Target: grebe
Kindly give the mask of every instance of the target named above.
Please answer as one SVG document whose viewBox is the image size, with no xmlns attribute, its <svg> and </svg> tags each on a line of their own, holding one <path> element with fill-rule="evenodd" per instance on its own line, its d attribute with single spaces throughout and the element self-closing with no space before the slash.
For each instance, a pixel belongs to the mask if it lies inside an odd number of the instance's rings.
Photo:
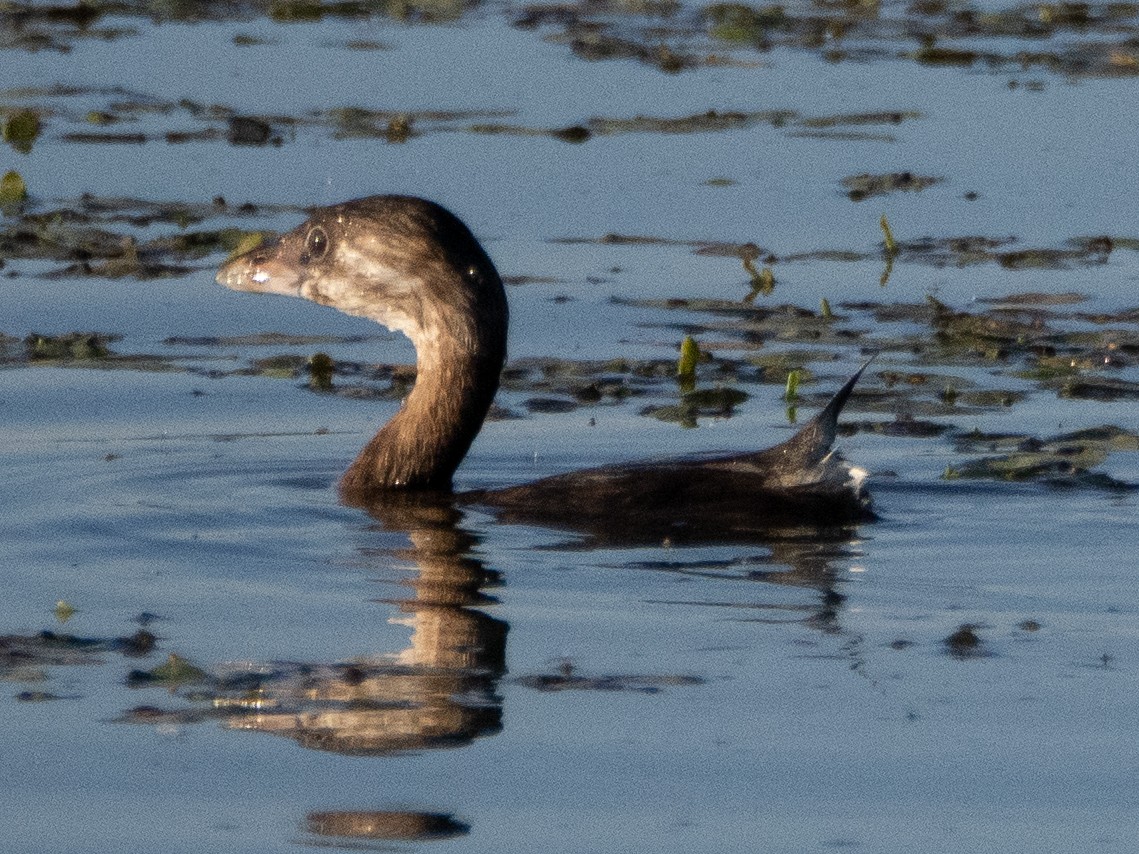
<svg viewBox="0 0 1139 854">
<path fill-rule="evenodd" d="M 454 473 L 480 429 L 497 390 L 506 355 L 508 307 L 502 281 L 483 247 L 457 217 L 433 202 L 406 196 L 375 196 L 313 210 L 309 219 L 295 230 L 225 263 L 216 281 L 234 290 L 298 296 L 373 320 L 407 335 L 417 350 L 417 380 L 399 411 L 382 427 L 343 476 L 339 487 L 345 503 L 367 507 L 406 489 L 450 492 Z M 570 528 L 628 524 L 665 533 L 678 527 L 759 530 L 791 524 L 843 524 L 872 516 L 863 484 L 865 473 L 848 465 L 832 448 L 839 413 L 866 365 L 862 367 L 818 414 L 786 442 L 758 452 L 612 465 L 554 476 L 510 488 L 460 493 L 455 499 L 496 508 L 504 519 Z"/>
</svg>

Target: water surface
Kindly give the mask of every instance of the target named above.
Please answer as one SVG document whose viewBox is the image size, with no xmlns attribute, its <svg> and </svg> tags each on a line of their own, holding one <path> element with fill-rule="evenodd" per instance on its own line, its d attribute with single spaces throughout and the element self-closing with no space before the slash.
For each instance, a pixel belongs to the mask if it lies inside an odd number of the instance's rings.
<svg viewBox="0 0 1139 854">
<path fill-rule="evenodd" d="M 301 6 L 139 9 L 125 4 L 84 25 L 4 12 L 0 112 L 35 111 L 41 127 L 28 152 L 9 142 L 0 163 L 24 177 L 31 198 L 4 211 L 0 394 L 4 590 L 0 618 L 7 848 L 34 852 L 340 849 L 494 851 L 1130 851 L 1136 836 L 1135 615 L 1137 373 L 1134 14 L 1130 7 L 794 7 L 766 36 L 716 27 L 699 6 L 421 7 L 347 14 Z M 305 207 L 383 191 L 438 199 L 469 222 L 512 285 L 511 370 L 492 419 L 457 477 L 459 488 L 481 488 L 648 454 L 754 449 L 789 435 L 785 374 L 803 369 L 802 422 L 870 351 L 881 351 L 845 415 L 844 453 L 869 470 L 880 519 L 828 539 L 588 546 L 568 533 L 502 524 L 478 510 L 414 506 L 378 519 L 337 503 L 335 478 L 397 403 L 411 345 L 373 324 L 307 303 L 228 292 L 212 282 L 232 235 L 170 250 L 171 235 L 292 228 Z M 686 333 L 710 354 L 697 386 L 746 391 L 742 404 L 676 422 L 647 414 L 682 402 L 669 368 Z M 843 178 L 904 173 L 941 179 L 927 188 L 852 200 Z M 308 389 L 305 360 L 323 350 L 340 365 L 331 394 Z M 777 280 L 772 294 L 752 293 L 748 243 Z M 229 141 L 238 115 L 269 127 L 265 145 Z M 45 356 L 29 336 L 100 335 Z M 1039 452 L 1014 480 L 994 461 Z M 961 54 L 921 54 L 921 33 Z M 884 248 L 883 213 L 901 248 Z"/>
</svg>

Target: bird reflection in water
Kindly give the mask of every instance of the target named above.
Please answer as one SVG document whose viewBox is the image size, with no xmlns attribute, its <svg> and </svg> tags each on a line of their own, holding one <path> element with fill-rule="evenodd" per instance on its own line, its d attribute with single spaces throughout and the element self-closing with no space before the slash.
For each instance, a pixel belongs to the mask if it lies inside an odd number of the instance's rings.
<svg viewBox="0 0 1139 854">
<path fill-rule="evenodd" d="M 419 841 L 440 840 L 462 836 L 468 834 L 471 827 L 449 814 L 411 811 L 378 810 L 374 811 L 322 811 L 309 813 L 303 826 L 307 833 L 321 840 L 332 839 L 389 841 Z"/>
<path fill-rule="evenodd" d="M 126 720 L 141 723 L 179 725 L 214 719 L 231 728 L 266 732 L 290 738 L 307 748 L 357 755 L 379 756 L 465 745 L 501 730 L 503 712 L 500 686 L 505 674 L 507 623 L 484 610 L 496 602 L 488 591 L 502 582 L 498 573 L 484 565 L 479 537 L 464 520 L 465 506 L 443 492 L 392 493 L 368 509 L 386 533 L 406 536 L 406 544 L 395 550 L 362 551 L 380 572 L 390 572 L 393 564 L 406 563 L 414 571 L 400 583 L 407 594 L 378 600 L 399 610 L 396 620 L 412 629 L 408 647 L 396 654 L 366 654 L 342 663 L 279 663 L 213 675 L 201 671 L 176 692 L 195 702 L 189 709 L 165 710 L 143 705 L 127 713 Z M 727 560 L 709 560 L 707 547 L 725 544 L 723 532 L 690 532 L 683 546 L 654 550 L 653 559 L 620 563 L 622 569 L 671 573 L 751 584 L 749 592 L 726 603 L 701 599 L 657 603 L 688 607 L 728 607 L 741 619 L 796 621 L 825 633 L 842 632 L 842 568 L 858 547 L 855 526 L 820 528 L 798 526 L 777 531 L 769 529 L 746 538 L 737 530 L 731 542 L 748 550 Z M 654 685 L 692 684 L 676 676 L 609 675 L 593 680 L 581 677 L 588 669 L 519 678 L 520 686 L 545 689 L 643 690 Z M 622 538 L 608 525 L 600 538 L 580 530 L 556 549 L 643 557 L 646 532 L 630 525 Z M 770 585 L 792 586 L 814 591 L 813 601 L 787 603 L 786 596 L 753 596 Z"/>
<path fill-rule="evenodd" d="M 401 584 L 407 593 L 378 600 L 399 610 L 398 620 L 411 628 L 410 644 L 396 655 L 365 655 L 343 664 L 276 664 L 229 675 L 209 676 L 177 693 L 197 702 L 191 710 L 163 711 L 148 706 L 135 709 L 125 719 L 143 723 L 179 725 L 218 719 L 227 727 L 285 736 L 305 748 L 359 756 L 384 757 L 411 752 L 464 746 L 502 730 L 507 623 L 485 612 L 496 604 L 491 592 L 502 580 L 479 556 L 487 550 L 464 516 L 469 510 L 448 493 L 394 493 L 368 507 L 370 514 L 385 532 L 407 538 L 397 550 L 361 550 L 381 573 L 389 573 L 395 564 L 406 563 L 413 571 Z M 675 602 L 678 607 L 732 606 L 738 619 L 791 619 L 825 633 L 841 631 L 840 567 L 849 559 L 858 532 L 852 525 L 823 529 L 799 527 L 735 537 L 734 543 L 753 555 L 716 564 L 703 558 L 708 545 L 723 545 L 722 531 L 708 539 L 691 530 L 685 544 L 656 550 L 669 560 L 623 564 L 624 569 L 672 572 L 750 583 L 751 589 L 731 603 L 703 601 Z M 410 813 L 376 810 L 312 812 L 303 826 L 310 837 L 350 839 L 361 844 L 378 840 L 435 839 L 467 833 L 466 825 L 444 813 Z M 515 680 L 519 687 L 540 690 L 628 690 L 652 693 L 664 686 L 700 684 L 700 679 L 677 676 L 609 675 L 592 679 L 556 666 L 553 674 L 523 675 Z M 602 538 L 578 530 L 560 549 L 643 555 L 646 532 L 630 525 L 624 538 L 607 525 Z M 798 586 L 815 592 L 814 602 L 764 601 L 771 584 Z M 200 700 L 212 699 L 211 709 L 202 710 Z"/>
<path fill-rule="evenodd" d="M 381 755 L 462 745 L 501 729 L 502 705 L 496 686 L 504 673 L 507 624 L 474 607 L 494 602 L 483 590 L 499 581 L 472 553 L 477 539 L 458 524 L 462 514 L 443 496 L 421 493 L 395 494 L 373 513 L 386 531 L 407 533 L 410 545 L 389 557 L 412 563 L 415 576 L 406 582 L 408 596 L 382 600 L 398 607 L 403 616 L 398 621 L 412 628 L 409 648 L 394 656 L 361 659 L 349 664 L 309 667 L 287 678 L 270 680 L 258 686 L 259 709 L 234 708 L 228 726 L 289 736 L 305 747 L 359 755 Z"/>
<path fill-rule="evenodd" d="M 306 747 L 352 754 L 380 755 L 463 745 L 501 730 L 502 701 L 498 686 L 504 677 L 507 624 L 482 610 L 496 601 L 486 592 L 501 581 L 479 558 L 479 538 L 463 525 L 463 508 L 449 495 L 437 493 L 395 493 L 368 508 L 387 533 L 405 533 L 408 547 L 386 553 L 370 553 L 376 561 L 402 560 L 414 567 L 413 577 L 402 582 L 409 595 L 378 600 L 397 607 L 412 632 L 408 648 L 393 657 L 342 665 L 308 667 L 292 676 L 262 681 L 257 691 L 260 708 L 230 707 L 226 725 L 288 736 Z M 793 619 L 821 632 L 841 632 L 840 565 L 850 558 L 857 531 L 851 527 L 799 528 L 767 532 L 748 543 L 760 552 L 719 564 L 701 559 L 702 546 L 723 542 L 691 535 L 686 546 L 666 550 L 669 561 L 626 563 L 624 567 L 805 588 L 817 592 L 814 603 L 736 601 L 729 607 L 773 614 L 769 619 Z M 639 690 L 653 681 L 639 674 L 591 681 L 576 674 L 519 678 L 520 685 L 548 690 L 570 687 Z M 603 547 L 608 551 L 645 545 L 642 533 L 631 526 L 622 540 L 607 526 Z M 585 551 L 601 548 L 600 542 L 583 538 L 561 544 L 561 549 Z M 673 675 L 657 677 L 659 685 L 680 684 Z M 687 601 L 677 606 L 717 606 L 715 602 Z"/>
</svg>

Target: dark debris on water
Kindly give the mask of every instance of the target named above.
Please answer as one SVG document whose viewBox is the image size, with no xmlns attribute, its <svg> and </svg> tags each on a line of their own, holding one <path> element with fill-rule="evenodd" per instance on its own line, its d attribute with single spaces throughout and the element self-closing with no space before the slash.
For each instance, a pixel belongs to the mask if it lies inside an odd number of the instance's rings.
<svg viewBox="0 0 1139 854">
<path fill-rule="evenodd" d="M 104 664 L 105 653 L 117 653 L 129 658 L 144 657 L 153 651 L 157 643 L 157 637 L 146 628 L 140 628 L 131 635 L 111 638 L 84 637 L 72 634 L 46 630 L 30 635 L 0 635 L 0 680 L 10 682 L 43 682 L 49 678 L 50 670 L 57 667 Z M 55 699 L 59 697 L 47 691 L 26 692 L 19 698 L 25 701 Z"/>
<path fill-rule="evenodd" d="M 701 685 L 706 681 L 699 677 L 687 675 L 654 675 L 632 674 L 589 676 L 583 674 L 570 662 L 564 660 L 556 672 L 532 674 L 518 677 L 513 682 L 543 692 L 574 691 L 631 691 L 650 694 L 655 694 L 667 687 Z"/>
</svg>

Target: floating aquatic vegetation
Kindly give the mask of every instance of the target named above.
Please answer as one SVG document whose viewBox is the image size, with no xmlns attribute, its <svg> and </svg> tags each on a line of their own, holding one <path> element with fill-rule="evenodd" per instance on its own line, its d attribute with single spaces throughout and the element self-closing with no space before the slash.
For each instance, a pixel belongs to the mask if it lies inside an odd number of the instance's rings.
<svg viewBox="0 0 1139 854">
<path fill-rule="evenodd" d="M 986 59 L 990 64 L 997 64 L 1000 60 L 1000 56 L 994 53 L 983 54 L 975 50 L 942 46 L 937 44 L 935 38 L 932 34 L 923 35 L 923 43 L 920 48 L 907 54 L 921 64 L 942 66 L 971 67 L 982 58 Z"/>
<path fill-rule="evenodd" d="M 0 122 L 0 138 L 18 152 L 26 154 L 30 152 L 41 131 L 41 123 L 38 113 L 29 109 L 20 109 L 5 114 Z"/>
<path fill-rule="evenodd" d="M 683 391 L 694 389 L 696 377 L 696 367 L 701 358 L 700 348 L 694 338 L 685 335 L 680 347 L 680 353 L 677 366 L 677 378 Z"/>
<path fill-rule="evenodd" d="M 0 635 L 0 680 L 12 682 L 43 682 L 49 678 L 51 667 L 103 664 L 103 653 L 114 652 L 129 657 L 138 657 L 148 655 L 155 647 L 156 637 L 144 628 L 128 636 L 109 638 L 93 638 L 45 630 L 31 635 Z M 26 697 L 25 699 L 52 699 L 46 696 L 39 698 Z"/>
<path fill-rule="evenodd" d="M 706 389 L 695 389 L 683 392 L 678 404 L 646 407 L 640 411 L 642 415 L 654 417 L 658 420 L 677 423 L 684 427 L 691 428 L 698 426 L 698 417 L 703 416 L 708 417 L 727 418 L 733 415 L 736 407 L 748 399 L 750 395 L 739 389 L 724 387 Z"/>
<path fill-rule="evenodd" d="M 662 300 L 626 300 L 623 304 L 652 308 L 701 312 L 717 315 L 724 320 L 702 325 L 702 332 L 728 332 L 743 337 L 744 344 L 734 344 L 734 349 L 755 349 L 767 342 L 777 341 L 784 344 L 806 344 L 815 345 L 856 343 L 865 336 L 864 331 L 842 327 L 836 323 L 833 314 L 828 317 L 794 305 L 781 305 L 770 308 L 756 307 L 749 302 L 728 300 L 675 298 Z M 694 328 L 692 322 L 681 324 L 688 332 Z M 834 354 L 822 354 L 823 358 L 832 359 Z"/>
<path fill-rule="evenodd" d="M 846 114 L 808 118 L 802 119 L 799 123 L 802 127 L 816 129 L 827 129 L 840 127 L 857 126 L 899 125 L 907 121 L 917 120 L 923 118 L 923 114 L 916 111 L 886 111 L 881 112 Z"/>
<path fill-rule="evenodd" d="M 1095 467 L 1103 464 L 1114 451 L 1139 451 L 1139 435 L 1112 425 L 1063 434 L 1045 439 L 1016 434 L 989 435 L 975 432 L 956 436 L 955 444 L 959 452 L 1002 452 L 948 467 L 943 476 L 947 479 L 974 479 L 1020 481 L 1036 481 L 1058 486 L 1083 486 L 1113 490 L 1131 490 L 1139 487 L 1118 480 L 1102 472 L 1090 471 Z"/>
<path fill-rule="evenodd" d="M 241 146 L 279 146 L 294 141 L 301 133 L 327 134 L 333 138 L 379 138 L 396 144 L 426 133 L 466 130 L 472 121 L 504 119 L 514 114 L 509 110 L 441 110 L 433 108 L 389 110 L 347 106 L 295 115 L 248 114 L 226 105 L 200 103 L 187 99 L 172 100 L 146 93 L 90 87 L 56 87 L 15 91 L 21 99 L 34 103 L 36 110 L 53 113 L 55 124 L 61 126 L 60 140 L 76 144 L 142 145 L 161 140 L 169 144 L 220 142 Z M 145 121 L 149 128 L 145 131 L 115 127 Z M 82 112 L 71 106 L 76 100 L 84 105 Z M 94 100 L 101 103 L 96 109 L 85 106 Z"/>
<path fill-rule="evenodd" d="M 583 143 L 595 136 L 609 136 L 634 133 L 678 134 L 716 132 L 744 129 L 757 124 L 780 126 L 796 117 L 792 111 L 766 111 L 748 112 L 711 109 L 704 112 L 675 117 L 638 115 L 630 118 L 610 117 L 593 117 L 570 127 L 538 128 L 500 123 L 480 123 L 471 125 L 468 130 L 474 133 L 531 136 L 549 135 L 567 142 Z"/>
<path fill-rule="evenodd" d="M 172 346 L 219 347 L 280 346 L 308 346 L 320 344 L 355 343 L 371 340 L 371 336 L 298 335 L 272 332 L 266 332 L 247 335 L 222 337 L 214 336 L 189 337 L 183 336 L 175 336 L 165 339 L 162 343 Z"/>
<path fill-rule="evenodd" d="M 884 12 L 878 3 L 867 0 L 790 5 L 717 3 L 703 8 L 665 2 L 614 3 L 585 2 L 501 7 L 517 28 L 540 31 L 544 39 L 562 45 L 575 56 L 588 61 L 634 60 L 668 73 L 713 66 L 760 64 L 762 55 L 776 47 L 813 52 L 832 62 L 905 58 L 924 65 L 999 71 L 1032 69 L 1064 76 L 1132 77 L 1139 74 L 1139 51 L 1135 47 L 1139 13 L 1134 4 L 1029 3 L 997 11 L 967 2 L 950 4 L 931 0 Z M 424 23 L 456 21 L 479 5 L 462 0 L 233 0 L 222 3 L 178 2 L 156 5 L 145 0 L 122 0 L 111 7 L 94 1 L 65 6 L 13 0 L 0 9 L 0 49 L 69 51 L 80 39 L 124 39 L 136 36 L 142 28 L 130 24 L 131 18 L 150 21 L 253 21 L 264 18 L 284 24 L 335 18 L 358 20 L 381 18 Z M 369 41 L 346 41 L 343 49 L 375 49 Z M 801 133 L 835 133 L 833 127 L 804 128 Z M 99 23 L 110 12 L 119 27 Z"/>
<path fill-rule="evenodd" d="M 142 133 L 120 132 L 70 132 L 62 135 L 63 141 L 72 143 L 91 144 L 142 145 L 148 141 L 148 137 Z"/>
<path fill-rule="evenodd" d="M 762 124 L 777 128 L 785 128 L 794 135 L 804 135 L 800 129 L 805 128 L 817 134 L 824 128 L 838 127 L 845 123 L 864 126 L 880 122 L 894 124 L 904 119 L 921 117 L 916 113 L 904 113 L 849 115 L 826 118 L 805 118 L 790 110 L 772 110 L 750 111 L 710 109 L 703 112 L 679 116 L 657 116 L 637 115 L 630 118 L 594 116 L 570 127 L 535 127 L 496 122 L 475 123 L 467 128 L 472 133 L 524 136 L 552 136 L 567 142 L 582 143 L 594 137 L 638 133 L 680 134 L 736 131 Z M 716 178 L 705 182 L 712 186 L 725 186 L 731 183 L 730 179 Z M 858 134 L 856 138 L 865 138 L 865 134 Z"/>
<path fill-rule="evenodd" d="M 418 132 L 413 130 L 415 117 L 407 113 L 371 110 L 355 107 L 345 107 L 331 110 L 328 115 L 332 119 L 335 138 L 352 138 L 357 137 L 380 138 L 392 143 L 405 142 Z"/>
<path fill-rule="evenodd" d="M 505 391 L 534 395 L 525 400 L 524 405 L 529 412 L 552 413 L 573 411 L 582 405 L 613 404 L 644 393 L 651 387 L 665 387 L 675 375 L 676 363 L 663 360 L 655 362 L 628 362 L 621 360 L 606 362 L 578 361 L 551 358 L 518 360 L 507 365 L 502 378 L 502 386 Z"/>
<path fill-rule="evenodd" d="M 107 336 L 96 333 L 84 333 L 76 332 L 58 336 L 50 336 L 31 334 L 24 340 L 26 356 L 29 361 L 82 361 L 103 360 L 112 354 L 107 344 L 121 336 Z"/>
<path fill-rule="evenodd" d="M 517 677 L 514 682 L 525 687 L 544 692 L 567 691 L 632 691 L 654 695 L 667 687 L 703 685 L 705 681 L 699 677 L 683 675 L 652 675 L 630 674 L 594 676 L 581 675 L 571 662 L 565 662 L 556 673 L 534 674 Z"/>
<path fill-rule="evenodd" d="M 206 683 L 209 679 L 209 675 L 203 670 L 175 653 L 170 653 L 167 659 L 164 663 L 149 670 L 133 670 L 128 677 L 128 684 L 134 687 L 153 684 L 176 687 L 192 684 Z"/>
<path fill-rule="evenodd" d="M 239 34 L 233 35 L 232 42 L 235 46 L 244 47 L 261 46 L 275 43 L 272 40 L 250 34 Z"/>
<path fill-rule="evenodd" d="M 231 260 L 247 253 L 260 246 L 272 237 L 264 231 L 253 231 L 251 232 L 242 232 L 234 244 L 227 259 Z"/>
<path fill-rule="evenodd" d="M 752 243 L 739 248 L 742 265 L 750 280 L 750 291 L 744 298 L 744 303 L 751 303 L 759 296 L 770 296 L 774 291 L 776 282 L 774 273 L 770 266 L 766 266 L 761 270 L 756 268 L 754 261 L 760 256 L 760 250 Z"/>
<path fill-rule="evenodd" d="M 978 301 L 983 303 L 1001 306 L 1028 306 L 1035 307 L 1051 305 L 1073 305 L 1088 301 L 1090 297 L 1085 294 L 1073 292 L 1055 293 L 1034 292 L 1015 293 L 998 297 L 981 297 Z"/>
<path fill-rule="evenodd" d="M 954 389 L 952 391 L 952 400 L 948 399 L 951 392 L 948 388 L 944 395 L 946 402 L 952 405 L 962 404 L 974 408 L 985 409 L 1008 408 L 1026 399 L 1028 395 L 1024 392 L 1005 389 L 987 389 L 959 392 Z"/>
<path fill-rule="evenodd" d="M 950 425 L 917 418 L 910 413 L 898 412 L 892 421 L 853 421 L 848 419 L 840 424 L 840 432 L 844 434 L 868 433 L 899 438 L 927 439 L 940 436 L 951 429 Z"/>
<path fill-rule="evenodd" d="M 126 223 L 134 226 L 143 227 L 164 223 L 173 224 L 183 229 L 211 218 L 227 215 L 246 216 L 279 211 L 279 208 L 262 208 L 249 204 L 231 207 L 222 196 L 215 197 L 209 202 L 156 202 L 138 199 L 105 197 L 84 194 L 76 201 L 47 212 L 45 216 L 92 224 L 99 223 Z"/>
<path fill-rule="evenodd" d="M 309 387 L 318 391 L 330 391 L 333 386 L 333 376 L 335 369 L 335 363 L 327 353 L 319 352 L 309 358 L 307 365 L 309 376 Z"/>
<path fill-rule="evenodd" d="M 848 196 L 856 202 L 874 196 L 886 195 L 897 191 L 918 192 L 943 181 L 942 178 L 917 175 L 911 172 L 901 172 L 875 175 L 864 173 L 842 179 L 842 183 L 847 189 Z M 882 229 L 888 233 L 888 223 Z"/>
<path fill-rule="evenodd" d="M 786 28 L 790 20 L 783 6 L 776 5 L 754 7 L 739 3 L 716 3 L 703 8 L 703 15 L 707 23 L 710 35 L 724 41 L 747 44 L 763 49 L 770 47 L 770 34 L 773 30 Z"/>
<path fill-rule="evenodd" d="M 235 115 L 228 118 L 228 127 L 227 138 L 230 144 L 235 145 L 260 146 L 272 143 L 280 145 L 281 141 L 280 137 L 274 137 L 272 126 L 269 122 L 257 117 Z"/>
<path fill-rule="evenodd" d="M 1062 248 L 1042 247 L 1010 248 L 1016 238 L 992 238 L 980 236 L 965 236 L 950 238 L 924 238 L 899 244 L 900 257 L 907 261 L 917 261 L 938 266 L 961 266 L 994 262 L 1008 269 L 1063 269 L 1076 264 L 1100 264 L 1106 262 L 1112 243 L 1110 238 L 1072 242 Z"/>
<path fill-rule="evenodd" d="M 682 238 L 610 233 L 596 237 L 578 236 L 549 238 L 554 243 L 635 246 L 666 246 L 689 247 L 697 256 L 740 258 L 757 292 L 761 292 L 770 282 L 754 262 L 761 260 L 766 264 L 824 261 L 855 263 L 885 257 L 887 266 L 882 278 L 884 284 L 896 260 L 900 262 L 924 264 L 939 268 L 994 264 L 1010 270 L 1065 269 L 1087 265 L 1094 266 L 1106 263 L 1114 250 L 1139 250 L 1139 240 L 1114 236 L 1071 238 L 1058 247 L 1017 247 L 1017 238 L 970 235 L 953 237 L 925 237 L 899 242 L 884 214 L 879 221 L 884 240 L 882 250 L 858 250 L 824 249 L 785 254 L 762 248 L 751 242 L 735 243 L 711 239 Z"/>
<path fill-rule="evenodd" d="M 187 359 L 162 355 L 131 354 L 125 355 L 114 352 L 109 345 L 123 337 L 117 334 L 93 332 L 74 332 L 55 336 L 33 333 L 20 340 L 0 335 L 0 366 L 8 367 L 26 365 L 74 368 L 97 368 L 103 370 L 125 370 L 160 373 L 196 371 L 203 372 L 201 368 L 193 367 Z"/>
<path fill-rule="evenodd" d="M 27 199 L 27 187 L 21 175 L 15 171 L 7 171 L 0 179 L 0 206 L 14 206 Z"/>
<path fill-rule="evenodd" d="M 261 376 L 294 379 L 300 376 L 308 368 L 308 359 L 304 356 L 293 354 L 283 354 L 255 360 L 251 365 L 253 374 Z"/>
<path fill-rule="evenodd" d="M 784 402 L 791 403 L 795 401 L 799 398 L 798 392 L 801 375 L 800 370 L 796 369 L 788 372 L 787 377 L 784 395 Z"/>
<path fill-rule="evenodd" d="M 634 59 L 656 67 L 665 72 L 673 73 L 703 65 L 700 57 L 687 53 L 681 53 L 660 42 L 654 43 L 612 35 L 589 28 L 581 28 L 571 33 L 568 42 L 574 55 L 587 60 Z"/>
<path fill-rule="evenodd" d="M 335 360 L 325 352 L 318 352 L 310 355 L 299 353 L 282 353 L 251 360 L 248 365 L 222 370 L 197 366 L 193 357 L 175 357 L 170 360 L 189 363 L 188 369 L 215 378 L 227 376 L 257 376 L 270 379 L 305 380 L 300 386 L 315 392 L 360 400 L 401 400 L 410 392 L 415 380 L 416 370 L 414 365 L 371 365 L 345 360 Z M 170 338 L 164 343 L 189 345 L 199 347 L 268 346 L 282 344 L 308 345 L 314 343 L 330 344 L 360 341 L 369 339 L 322 336 L 290 336 L 273 333 L 232 338 Z"/>
<path fill-rule="evenodd" d="M 842 321 L 792 305 L 761 309 L 728 300 L 682 298 L 632 301 L 637 306 L 712 314 L 719 319 L 699 326 L 705 336 L 716 334 L 725 339 L 716 346 L 723 353 L 744 349 L 746 363 L 762 368 L 757 380 L 784 382 L 789 371 L 810 363 L 830 361 L 835 353 L 826 350 L 794 352 L 783 349 L 789 344 L 850 344 L 912 354 L 923 365 L 985 365 L 991 375 L 1033 381 L 1038 388 L 1071 398 L 1110 400 L 1139 398 L 1139 382 L 1103 373 L 1131 363 L 1139 351 L 1139 330 L 1118 325 L 1139 323 L 1132 311 L 1096 319 L 1118 326 L 1097 332 L 1065 327 L 1069 321 L 1082 322 L 1083 314 L 1066 315 L 1031 306 L 1029 295 L 1008 300 L 991 300 L 981 311 L 959 311 L 931 297 L 924 303 L 844 303 Z M 859 406 L 911 416 L 951 416 L 1012 407 L 1026 399 L 1031 392 L 999 382 L 980 389 L 963 377 L 934 373 L 924 369 L 905 372 L 886 369 L 877 372 L 890 396 L 876 399 L 873 393 L 860 389 Z M 876 324 L 910 324 L 912 331 L 890 337 L 847 326 L 868 315 Z M 736 378 L 753 379 L 738 361 L 731 369 Z M 1078 297 L 1071 295 L 1059 297 L 1056 305 L 1079 305 Z M 754 351 L 773 344 L 781 345 L 777 352 Z M 682 417 L 682 412 L 665 410 L 668 417 Z M 689 320 L 681 328 L 695 328 Z"/>
<path fill-rule="evenodd" d="M 64 600 L 58 600 L 53 611 L 54 615 L 57 621 L 61 623 L 67 623 L 77 612 L 76 608 L 72 605 Z"/>
<path fill-rule="evenodd" d="M 1053 331 L 1042 322 L 1024 322 L 990 313 L 973 313 L 954 310 L 932 297 L 927 297 L 927 301 L 933 310 L 931 324 L 939 342 L 952 347 L 967 347 L 993 354 L 994 359 L 1006 355 L 992 349 L 991 345 L 1005 345 L 1014 344 L 1021 348 L 1053 343 Z"/>
<path fill-rule="evenodd" d="M 26 203 L 0 220 L 0 257 L 64 262 L 65 266 L 40 274 L 52 277 L 127 277 L 143 279 L 184 275 L 200 267 L 192 262 L 218 252 L 228 252 L 252 240 L 248 231 L 232 226 L 214 229 L 194 229 L 190 227 L 211 218 L 244 216 L 286 208 L 258 208 L 251 205 L 229 206 L 221 196 L 208 203 L 163 203 L 126 199 L 103 199 L 86 195 L 73 202 L 45 210 Z M 142 239 L 134 230 L 158 224 L 172 225 L 174 231 Z"/>
<path fill-rule="evenodd" d="M 592 118 L 587 124 L 593 132 L 604 135 L 631 133 L 654 133 L 677 134 L 715 132 L 748 128 L 757 124 L 781 125 L 795 118 L 794 112 L 783 110 L 770 110 L 750 112 L 711 109 L 704 112 L 674 117 L 658 117 L 639 115 L 629 119 L 613 118 Z"/>
<path fill-rule="evenodd" d="M 1128 400 L 1139 400 L 1139 383 L 1116 378 L 1083 376 L 1076 375 L 1050 384 L 1056 386 L 1059 394 L 1064 397 L 1103 401 Z"/>
<path fill-rule="evenodd" d="M 981 657 L 986 655 L 978 630 L 980 626 L 973 624 L 963 624 L 942 641 L 946 651 L 952 656 L 959 659 L 965 659 Z"/>
<path fill-rule="evenodd" d="M 1071 378 L 1079 376 L 1083 368 L 1071 357 L 1048 355 L 1037 355 L 1029 368 L 1016 371 L 1014 375 L 1020 378 L 1048 384 L 1059 382 L 1065 382 Z"/>
</svg>

